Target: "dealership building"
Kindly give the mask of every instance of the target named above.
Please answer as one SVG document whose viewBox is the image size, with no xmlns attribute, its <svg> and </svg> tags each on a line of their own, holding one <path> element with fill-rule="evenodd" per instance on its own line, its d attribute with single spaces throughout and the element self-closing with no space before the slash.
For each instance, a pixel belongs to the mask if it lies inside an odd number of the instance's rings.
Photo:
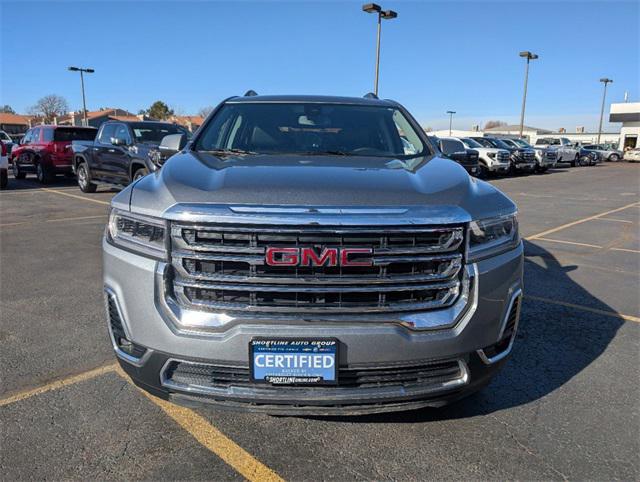
<svg viewBox="0 0 640 482">
<path fill-rule="evenodd" d="M 640 102 L 627 102 L 623 103 L 612 103 L 610 109 L 609 122 L 614 123 L 621 123 L 621 127 L 619 135 L 619 150 L 626 150 L 636 148 L 640 148 L 640 143 L 638 140 L 640 136 Z"/>
</svg>

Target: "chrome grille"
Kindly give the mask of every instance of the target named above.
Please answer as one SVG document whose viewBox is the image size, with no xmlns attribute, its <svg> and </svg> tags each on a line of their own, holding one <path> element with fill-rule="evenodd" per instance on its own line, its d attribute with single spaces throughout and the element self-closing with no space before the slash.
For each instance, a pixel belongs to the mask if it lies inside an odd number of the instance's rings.
<svg viewBox="0 0 640 482">
<path fill-rule="evenodd" d="M 547 160 L 552 160 L 552 161 L 557 159 L 557 155 L 556 151 L 552 150 L 547 150 L 545 154 Z"/>
<path fill-rule="evenodd" d="M 528 163 L 532 163 L 535 162 L 535 152 L 533 151 L 524 151 L 522 155 L 524 161 Z"/>
<path fill-rule="evenodd" d="M 509 161 L 510 157 L 510 153 L 506 151 L 499 151 L 497 154 L 496 158 L 498 162 L 503 163 L 505 163 Z"/>
<path fill-rule="evenodd" d="M 173 277 L 171 285 L 176 301 L 184 307 L 212 311 L 291 313 L 313 313 L 324 314 L 411 311 L 445 307 L 454 303 L 460 291 L 463 262 L 463 226 L 431 227 L 370 227 L 316 226 L 286 227 L 259 225 L 191 225 L 173 224 L 171 232 Z M 265 261 L 266 247 L 371 248 L 372 266 L 293 266 L 269 266 Z"/>
</svg>

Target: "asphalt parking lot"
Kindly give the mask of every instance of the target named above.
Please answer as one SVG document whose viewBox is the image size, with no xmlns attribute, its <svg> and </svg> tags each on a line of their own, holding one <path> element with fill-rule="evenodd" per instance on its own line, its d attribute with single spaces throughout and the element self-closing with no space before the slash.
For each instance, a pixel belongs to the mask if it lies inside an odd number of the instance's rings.
<svg viewBox="0 0 640 482">
<path fill-rule="evenodd" d="M 177 407 L 145 395 L 132 385 L 116 367 L 106 329 L 101 286 L 101 238 L 109 201 L 115 192 L 102 187 L 94 196 L 81 193 L 70 179 L 42 188 L 32 177 L 20 182 L 10 178 L 10 190 L 0 193 L 0 479 L 245 479 L 252 480 L 384 479 L 403 480 L 432 479 L 640 479 L 640 166 L 621 163 L 579 168 L 558 168 L 545 175 L 491 180 L 517 202 L 526 249 L 525 297 L 517 342 L 509 364 L 485 391 L 447 408 L 355 418 L 286 418 Z"/>
</svg>

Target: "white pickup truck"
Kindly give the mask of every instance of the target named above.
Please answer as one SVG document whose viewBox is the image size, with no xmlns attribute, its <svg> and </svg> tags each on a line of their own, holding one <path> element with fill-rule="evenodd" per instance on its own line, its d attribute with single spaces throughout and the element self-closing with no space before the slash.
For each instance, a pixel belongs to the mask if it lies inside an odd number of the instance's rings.
<svg viewBox="0 0 640 482">
<path fill-rule="evenodd" d="M 561 162 L 570 163 L 572 167 L 579 166 L 579 157 L 580 149 L 572 142 L 566 138 L 550 138 L 538 138 L 535 143 L 535 148 L 555 148 L 558 154 L 557 158 L 557 162 Z"/>
</svg>

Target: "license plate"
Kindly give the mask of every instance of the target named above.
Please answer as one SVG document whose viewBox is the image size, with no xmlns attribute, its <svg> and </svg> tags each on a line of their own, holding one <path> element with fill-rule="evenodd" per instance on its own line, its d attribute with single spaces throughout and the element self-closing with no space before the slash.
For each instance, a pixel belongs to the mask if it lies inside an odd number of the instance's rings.
<svg viewBox="0 0 640 482">
<path fill-rule="evenodd" d="M 269 339 L 257 338 L 250 341 L 249 348 L 251 375 L 252 381 L 260 383 L 268 383 L 276 385 L 331 385 L 337 383 L 338 342 L 334 339 Z"/>
</svg>

